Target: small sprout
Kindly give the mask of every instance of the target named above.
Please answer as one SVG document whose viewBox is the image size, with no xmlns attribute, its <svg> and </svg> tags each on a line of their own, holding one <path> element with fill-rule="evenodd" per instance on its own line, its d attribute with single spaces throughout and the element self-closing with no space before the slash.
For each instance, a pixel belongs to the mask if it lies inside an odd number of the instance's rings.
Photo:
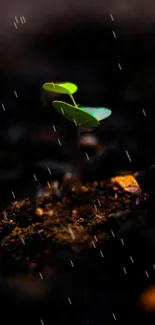
<svg viewBox="0 0 155 325">
<path fill-rule="evenodd" d="M 78 87 L 74 84 L 69 82 L 57 83 L 52 82 L 48 82 L 44 84 L 43 84 L 42 88 L 47 91 L 50 92 L 61 94 L 68 94 L 72 100 L 74 105 L 74 106 L 71 105 L 67 103 L 59 101 L 53 101 L 53 107 L 62 115 L 67 119 L 73 122 L 78 126 L 96 127 L 100 125 L 99 121 L 103 120 L 111 115 L 111 110 L 106 108 L 80 107 L 79 104 L 77 105 L 73 96 L 73 94 L 77 91 Z"/>
<path fill-rule="evenodd" d="M 75 147 L 77 148 L 76 159 L 74 159 L 74 163 L 76 166 L 77 170 L 79 170 L 81 165 L 81 163 L 79 160 L 80 155 L 79 151 L 80 139 L 80 127 L 83 126 L 92 128 L 93 127 L 97 127 L 100 125 L 100 121 L 110 116 L 112 112 L 111 111 L 111 110 L 106 108 L 100 107 L 101 108 L 91 107 L 83 107 L 76 103 L 75 98 L 74 100 L 73 94 L 77 91 L 78 87 L 75 84 L 67 82 L 62 83 L 46 82 L 42 87 L 45 91 L 53 93 L 62 94 L 68 94 L 71 99 L 73 103 L 73 105 L 70 104 L 62 101 L 54 100 L 52 103 L 53 107 L 57 110 L 57 112 L 68 120 L 74 123 L 75 124 L 76 134 L 77 134 L 76 139 L 77 139 Z M 80 188 L 76 186 L 75 192 L 81 191 L 80 190 Z M 82 169 L 81 167 L 80 174 L 82 173 Z M 57 142 L 60 142 L 59 138 Z"/>
</svg>

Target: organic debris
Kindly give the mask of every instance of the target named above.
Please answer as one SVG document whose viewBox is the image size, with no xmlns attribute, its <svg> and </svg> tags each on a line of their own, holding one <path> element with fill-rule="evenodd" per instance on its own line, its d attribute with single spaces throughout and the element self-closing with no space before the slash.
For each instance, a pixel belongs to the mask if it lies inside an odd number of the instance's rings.
<svg viewBox="0 0 155 325">
<path fill-rule="evenodd" d="M 147 194 L 141 193 L 141 191 L 134 193 L 127 192 L 116 183 L 114 181 L 96 182 L 82 185 L 80 191 L 76 192 L 75 187 L 67 188 L 65 192 L 65 186 L 61 186 L 58 182 L 52 182 L 38 198 L 35 208 L 29 198 L 22 201 L 16 201 L 10 204 L 5 212 L 1 213 L 0 228 L 2 235 L 5 227 L 6 230 L 1 243 L 4 249 L 10 252 L 16 261 L 20 262 L 29 271 L 34 272 L 47 266 L 52 267 L 59 258 L 59 254 L 62 250 L 74 253 L 79 251 L 88 247 L 94 247 L 94 235 L 96 239 L 95 246 L 101 241 L 111 238 L 116 235 L 128 219 L 133 224 L 141 223 L 147 207 Z"/>
</svg>

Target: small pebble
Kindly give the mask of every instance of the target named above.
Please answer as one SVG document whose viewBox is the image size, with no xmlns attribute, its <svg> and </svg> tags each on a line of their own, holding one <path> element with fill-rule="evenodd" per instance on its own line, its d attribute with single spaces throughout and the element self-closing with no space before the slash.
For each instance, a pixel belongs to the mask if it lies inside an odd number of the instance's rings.
<svg viewBox="0 0 155 325">
<path fill-rule="evenodd" d="M 43 210 L 41 208 L 37 208 L 35 212 L 37 216 L 42 216 L 43 214 Z"/>
<path fill-rule="evenodd" d="M 78 212 L 77 210 L 72 210 L 72 216 L 75 216 L 73 217 L 77 216 Z"/>
<path fill-rule="evenodd" d="M 82 136 L 81 135 L 80 144 L 81 146 L 96 147 L 98 143 L 98 140 L 96 136 L 92 134 L 87 134 Z"/>
<path fill-rule="evenodd" d="M 46 213 L 50 216 L 53 216 L 54 212 L 55 211 L 51 210 Z"/>
<path fill-rule="evenodd" d="M 83 186 L 81 186 L 81 192 L 88 192 L 89 191 L 87 187 Z"/>
</svg>

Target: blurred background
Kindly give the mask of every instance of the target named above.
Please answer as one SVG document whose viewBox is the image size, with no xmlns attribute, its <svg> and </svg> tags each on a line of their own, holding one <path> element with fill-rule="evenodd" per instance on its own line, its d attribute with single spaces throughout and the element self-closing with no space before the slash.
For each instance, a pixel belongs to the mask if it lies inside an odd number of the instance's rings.
<svg viewBox="0 0 155 325">
<path fill-rule="evenodd" d="M 18 179 L 27 180 L 28 184 L 36 178 L 33 174 L 35 170 L 34 165 L 45 167 L 47 161 L 54 162 L 70 162 L 73 152 L 75 129 L 74 125 L 60 117 L 52 107 L 52 97 L 42 92 L 41 87 L 45 81 L 70 81 L 75 83 L 80 87 L 75 97 L 78 104 L 83 105 L 108 107 L 113 111 L 112 116 L 102 122 L 98 130 L 82 130 L 89 135 L 93 133 L 96 137 L 98 151 L 111 150 L 121 168 L 137 170 L 155 163 L 154 93 L 155 85 L 155 67 L 154 60 L 155 38 L 155 5 L 153 1 L 146 2 L 138 0 L 108 1 L 82 1 L 66 0 L 48 1 L 8 0 L 1 2 L 0 19 L 0 142 L 0 176 L 2 192 L 6 189 L 10 194 L 16 186 Z M 83 151 L 87 153 L 88 145 L 88 140 Z M 57 172 L 53 177 L 57 178 Z M 49 174 L 43 177 L 48 178 Z"/>
<path fill-rule="evenodd" d="M 155 2 L 151 0 L 147 1 L 137 0 L 59 0 L 55 1 L 45 0 L 1 0 L 0 7 L 0 206 L 13 198 L 30 195 L 35 196 L 37 186 L 41 183 L 46 183 L 50 178 L 57 179 L 72 168 L 68 164 L 73 163 L 76 152 L 76 129 L 74 125 L 61 117 L 52 107 L 53 96 L 44 93 L 41 88 L 43 83 L 50 81 L 70 81 L 76 83 L 79 89 L 75 96 L 76 102 L 81 105 L 109 107 L 112 111 L 112 116 L 102 122 L 97 130 L 81 129 L 81 144 L 84 162 L 88 164 L 84 169 L 88 171 L 87 179 L 103 178 L 107 177 L 118 170 L 135 171 L 145 168 L 155 163 L 155 129 L 154 125 L 155 87 Z M 139 275 L 142 268 L 152 272 L 154 265 L 154 229 L 143 229 L 130 238 L 129 244 L 125 243 L 126 250 L 128 255 L 137 249 L 137 257 L 140 251 L 141 264 L 135 263 L 136 274 L 131 272 L 131 282 L 127 279 L 128 286 L 124 285 L 125 281 L 121 272 L 116 281 L 118 259 L 124 266 L 122 250 L 115 244 L 108 250 L 114 254 L 109 256 L 109 262 L 115 274 L 110 275 L 113 281 L 107 281 L 110 269 L 103 264 L 100 278 L 97 273 L 101 263 L 97 259 L 92 263 L 96 249 L 91 253 L 89 260 L 84 256 L 86 272 L 85 276 L 82 263 L 80 272 L 76 265 L 75 271 L 80 273 L 79 279 L 87 280 L 87 275 L 91 273 L 90 282 L 94 277 L 94 296 L 89 294 L 94 317 L 91 324 L 100 324 L 96 319 L 96 315 L 103 310 L 103 302 L 109 299 L 110 312 L 115 311 L 119 291 L 123 305 L 127 300 L 128 310 L 123 306 L 124 313 L 130 318 L 130 303 L 134 304 L 133 291 L 140 287 L 137 277 L 143 284 L 143 276 Z M 112 166 L 103 159 L 95 160 L 91 165 L 88 156 L 100 157 L 106 152 L 110 153 Z M 98 285 L 100 289 L 102 303 L 97 299 L 96 278 L 102 279 L 107 291 Z M 84 310 L 81 306 L 83 324 L 88 324 L 89 320 L 86 315 L 83 319 Z M 63 278 L 63 284 L 73 283 L 69 275 L 69 281 Z M 75 323 L 80 321 L 72 308 Z M 1 296 L 1 301 L 5 304 L 8 297 Z M 148 259 L 151 254 L 151 267 L 144 259 Z M 126 301 L 120 289 L 121 285 L 126 294 Z M 69 305 L 69 322 L 73 320 Z M 78 295 L 85 300 L 85 291 Z M 29 313 L 25 322 L 30 322 Z M 1 258 L 3 266 L 6 258 Z M 95 274 L 93 268 L 94 264 L 97 269 Z M 93 301 L 97 301 L 95 310 Z M 155 205 L 153 198 L 151 207 Z M 114 280 L 118 287 L 114 288 Z M 103 292 L 107 293 L 103 300 Z M 76 287 L 79 282 L 75 279 Z M 133 310 L 132 317 L 136 318 Z M 15 309 L 19 315 L 19 308 Z M 22 314 L 20 322 L 24 320 Z M 10 303 L 11 309 L 13 298 Z M 4 282 L 4 292 L 6 291 Z M 38 304 L 36 309 L 38 314 Z M 61 316 L 60 309 L 58 313 Z"/>
</svg>

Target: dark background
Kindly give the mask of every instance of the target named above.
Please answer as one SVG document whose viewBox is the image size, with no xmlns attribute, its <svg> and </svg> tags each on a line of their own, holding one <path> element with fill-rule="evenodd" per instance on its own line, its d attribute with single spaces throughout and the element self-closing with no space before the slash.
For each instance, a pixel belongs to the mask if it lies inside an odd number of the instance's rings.
<svg viewBox="0 0 155 325">
<path fill-rule="evenodd" d="M 1 105 L 0 131 L 1 153 L 1 170 L 12 167 L 31 166 L 32 162 L 47 156 L 51 159 L 61 160 L 59 153 L 60 149 L 53 131 L 52 124 L 56 125 L 59 137 L 63 145 L 61 149 L 65 151 L 65 156 L 72 149 L 68 146 L 66 150 L 66 139 L 70 138 L 71 123 L 67 123 L 54 112 L 49 97 L 42 93 L 41 88 L 42 84 L 47 81 L 71 81 L 78 84 L 79 89 L 75 96 L 77 102 L 84 105 L 109 107 L 113 113 L 111 117 L 103 122 L 96 132 L 102 142 L 123 153 L 128 150 L 136 169 L 154 163 L 154 131 L 154 90 L 155 86 L 154 71 L 154 57 L 155 39 L 154 35 L 155 9 L 153 2 L 148 3 L 137 1 L 111 1 L 102 3 L 102 1 L 88 2 L 83 1 L 73 2 L 60 0 L 55 2 L 45 1 L 36 2 L 22 1 L 6 1 L 1 4 L 0 67 L 0 97 Z M 51 143 L 55 141 L 54 149 L 49 149 L 49 143 Z M 38 140 L 40 133 L 44 134 L 44 140 Z M 37 145 L 38 141 L 43 142 L 42 148 Z M 19 19 L 24 16 L 24 23 Z M 120 63 L 122 70 L 119 69 L 118 63 Z"/>
<path fill-rule="evenodd" d="M 1 204 L 6 198 L 10 200 L 12 189 L 17 194 L 17 183 L 19 189 L 18 194 L 27 195 L 34 191 L 36 184 L 33 178 L 34 164 L 41 159 L 47 159 L 59 161 L 66 160 L 71 156 L 72 150 L 69 140 L 74 132 L 71 124 L 56 114 L 52 107 L 49 96 L 42 93 L 41 86 L 45 81 L 71 81 L 78 84 L 79 90 L 75 95 L 76 101 L 82 105 L 101 106 L 109 107 L 113 113 L 110 118 L 102 122 L 100 127 L 95 131 L 102 143 L 113 150 L 114 155 L 120 163 L 122 169 L 127 167 L 124 159 L 125 149 L 129 152 L 133 162 L 131 169 L 135 170 L 143 168 L 155 163 L 155 129 L 154 125 L 155 83 L 155 61 L 154 57 L 155 43 L 155 5 L 153 1 L 104 1 L 100 0 L 92 1 L 76 1 L 66 0 L 49 1 L 23 0 L 17 1 L 7 0 L 0 3 L 0 103 L 0 140 L 0 190 Z M 129 235 L 129 241 L 125 243 L 127 252 L 123 251 L 124 247 L 120 249 L 120 243 L 113 243 L 107 250 L 109 255 L 106 267 L 99 257 L 97 250 L 83 257 L 84 262 L 76 269 L 78 282 L 72 271 L 62 277 L 62 284 L 70 285 L 69 289 L 73 295 L 77 295 L 81 305 L 75 304 L 71 311 L 70 306 L 65 307 L 63 299 L 61 305 L 57 304 L 53 310 L 54 314 L 53 318 L 59 316 L 60 322 L 90 324 L 115 323 L 111 313 L 116 311 L 118 324 L 135 320 L 144 321 L 144 316 L 135 304 L 135 300 L 143 288 L 154 281 L 154 230 L 144 228 L 137 233 Z M 133 272 L 130 266 L 128 279 L 121 273 L 118 264 L 124 265 L 124 254 L 128 256 L 134 252 L 137 257 Z M 20 315 L 17 309 L 19 302 L 15 303 L 16 314 L 11 304 L 17 292 L 12 298 L 8 302 L 15 319 L 11 323 L 17 323 L 17 313 L 23 323 L 23 313 L 27 307 L 23 304 Z M 51 318 L 51 300 L 45 303 L 43 316 L 46 325 Z M 62 143 L 61 150 L 58 144 L 52 125 L 56 125 L 57 133 Z M 2 299 L 4 308 L 8 296 L 4 287 L 5 295 Z M 153 321 L 152 317 L 145 314 L 145 323 Z M 67 293 L 60 282 L 60 288 L 66 300 Z M 72 292 L 71 283 L 75 289 L 79 283 L 84 289 L 78 289 Z M 88 298 L 82 290 L 86 290 L 91 303 L 84 305 Z M 145 276 L 145 269 L 149 271 L 150 277 L 149 281 Z M 41 317 L 36 306 L 35 319 Z M 59 291 L 56 287 L 56 296 L 52 294 L 55 299 L 59 298 Z M 30 312 L 24 322 L 30 324 Z M 23 15 L 27 23 L 22 24 L 20 20 Z M 66 310 L 66 317 L 59 311 Z M 14 25 L 16 16 L 18 20 L 18 25 Z M 103 313 L 105 303 L 107 312 Z M 120 62 L 122 71 L 118 66 Z M 142 113 L 145 109 L 146 116 Z M 35 323 L 31 317 L 31 323 Z"/>
</svg>

